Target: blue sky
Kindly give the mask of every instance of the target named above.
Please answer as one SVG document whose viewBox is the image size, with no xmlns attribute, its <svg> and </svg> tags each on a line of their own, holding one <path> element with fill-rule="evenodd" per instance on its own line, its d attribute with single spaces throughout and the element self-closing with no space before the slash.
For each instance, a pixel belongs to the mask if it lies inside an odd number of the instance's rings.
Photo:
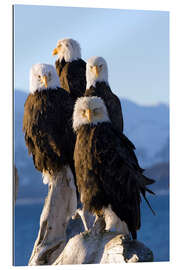
<svg viewBox="0 0 180 270">
<path fill-rule="evenodd" d="M 20 90 L 29 91 L 29 70 L 33 64 L 42 62 L 54 65 L 56 58 L 52 56 L 52 51 L 56 45 L 58 39 L 69 37 L 76 39 L 80 43 L 82 51 L 82 57 L 85 61 L 92 56 L 101 56 L 105 58 L 108 64 L 109 70 L 109 81 L 112 91 L 120 97 L 127 98 L 137 103 L 145 105 L 150 105 L 160 103 L 169 103 L 169 12 L 153 11 L 123 10 L 113 9 L 78 8 L 41 6 L 15 5 L 14 22 L 14 56 L 15 88 Z"/>
</svg>

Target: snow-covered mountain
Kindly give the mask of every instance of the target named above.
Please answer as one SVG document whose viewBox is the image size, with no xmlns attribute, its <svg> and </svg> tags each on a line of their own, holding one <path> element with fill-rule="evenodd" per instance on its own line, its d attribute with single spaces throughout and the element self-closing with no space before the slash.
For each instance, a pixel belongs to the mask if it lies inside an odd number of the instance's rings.
<svg viewBox="0 0 180 270">
<path fill-rule="evenodd" d="M 121 99 L 124 121 L 124 131 L 130 140 L 135 144 L 137 156 L 141 166 L 145 168 L 150 167 L 158 163 L 167 163 L 169 160 L 169 109 L 167 105 L 161 104 L 154 106 L 140 106 L 128 100 Z M 27 93 L 16 90 L 14 96 L 14 138 L 15 162 L 18 172 L 20 180 L 19 193 L 19 197 L 23 198 L 30 197 L 39 198 L 39 196 L 43 197 L 47 191 L 47 187 L 42 184 L 41 174 L 34 169 L 32 158 L 28 156 L 27 149 L 25 145 L 22 129 L 22 124 L 24 107 L 24 103 L 27 97 Z"/>
<path fill-rule="evenodd" d="M 140 106 L 134 103 L 123 99 L 121 100 L 124 119 L 124 125 L 125 127 L 124 132 L 128 137 L 134 143 L 136 147 L 136 153 L 141 166 L 146 168 L 160 162 L 168 162 L 169 158 L 169 108 L 167 105 L 161 104 L 154 106 Z"/>
</svg>

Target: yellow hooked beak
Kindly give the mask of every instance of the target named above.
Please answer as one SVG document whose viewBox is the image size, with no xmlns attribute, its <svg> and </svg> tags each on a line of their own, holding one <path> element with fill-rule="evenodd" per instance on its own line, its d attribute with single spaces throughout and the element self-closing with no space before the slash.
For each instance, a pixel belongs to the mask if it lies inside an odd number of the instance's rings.
<svg viewBox="0 0 180 270">
<path fill-rule="evenodd" d="M 53 56 L 57 55 L 59 53 L 60 49 L 60 47 L 58 47 L 54 49 L 52 53 Z"/>
<path fill-rule="evenodd" d="M 46 76 L 42 76 L 41 81 L 41 82 L 47 89 L 48 85 L 47 80 L 47 76 L 45 75 Z"/>
<path fill-rule="evenodd" d="M 89 122 L 93 121 L 92 120 L 92 111 L 89 109 L 88 108 L 85 112 L 85 114 Z"/>
<path fill-rule="evenodd" d="M 100 72 L 99 67 L 95 65 L 94 67 L 93 65 L 93 73 L 94 73 L 96 77 L 98 77 Z"/>
</svg>

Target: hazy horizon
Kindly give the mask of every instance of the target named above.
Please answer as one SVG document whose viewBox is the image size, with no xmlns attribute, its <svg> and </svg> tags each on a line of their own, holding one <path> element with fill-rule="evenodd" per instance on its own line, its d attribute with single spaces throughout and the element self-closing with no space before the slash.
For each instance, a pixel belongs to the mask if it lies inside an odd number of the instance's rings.
<svg viewBox="0 0 180 270">
<path fill-rule="evenodd" d="M 122 97 L 118 95 L 117 95 L 120 99 L 121 101 L 121 99 L 125 100 L 129 100 L 128 101 L 133 103 L 139 106 L 148 107 L 155 107 L 161 105 L 165 106 L 169 108 L 170 107 L 168 103 L 162 102 L 160 101 L 154 104 L 155 103 L 149 104 L 143 104 L 139 103 L 136 101 L 129 99 L 131 98 L 126 97 Z M 24 93 L 28 95 L 29 94 L 30 94 L 29 90 L 20 89 L 16 89 L 15 87 L 14 91 L 19 91 Z"/>
</svg>

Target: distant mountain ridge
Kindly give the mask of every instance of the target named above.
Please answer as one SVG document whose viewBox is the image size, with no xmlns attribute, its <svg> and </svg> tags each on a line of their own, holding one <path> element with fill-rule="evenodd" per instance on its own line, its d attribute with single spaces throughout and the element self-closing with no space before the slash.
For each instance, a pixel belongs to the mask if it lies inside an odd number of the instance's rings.
<svg viewBox="0 0 180 270">
<path fill-rule="evenodd" d="M 125 99 L 121 99 L 122 108 L 124 119 L 124 132 L 128 137 L 136 145 L 136 153 L 141 166 L 144 168 L 153 167 L 157 164 L 164 164 L 169 162 L 169 108 L 167 105 L 161 104 L 154 106 L 141 106 Z M 24 108 L 24 104 L 28 94 L 22 91 L 16 90 L 14 94 L 14 132 L 15 162 L 20 178 L 20 184 L 18 198 L 24 198 L 31 197 L 33 198 L 44 197 L 47 192 L 47 186 L 42 184 L 41 175 L 33 166 L 32 157 L 28 156 L 26 145 L 25 147 L 24 136 L 22 130 L 22 125 Z"/>
<path fill-rule="evenodd" d="M 124 132 L 135 145 L 136 147 L 136 152 L 141 166 L 146 168 L 151 166 L 154 164 L 162 162 L 169 162 L 169 108 L 166 104 L 161 104 L 154 106 L 141 106 L 134 103 L 128 100 L 122 99 L 121 100 L 125 126 Z M 164 156 L 165 151 L 166 155 Z"/>
</svg>

